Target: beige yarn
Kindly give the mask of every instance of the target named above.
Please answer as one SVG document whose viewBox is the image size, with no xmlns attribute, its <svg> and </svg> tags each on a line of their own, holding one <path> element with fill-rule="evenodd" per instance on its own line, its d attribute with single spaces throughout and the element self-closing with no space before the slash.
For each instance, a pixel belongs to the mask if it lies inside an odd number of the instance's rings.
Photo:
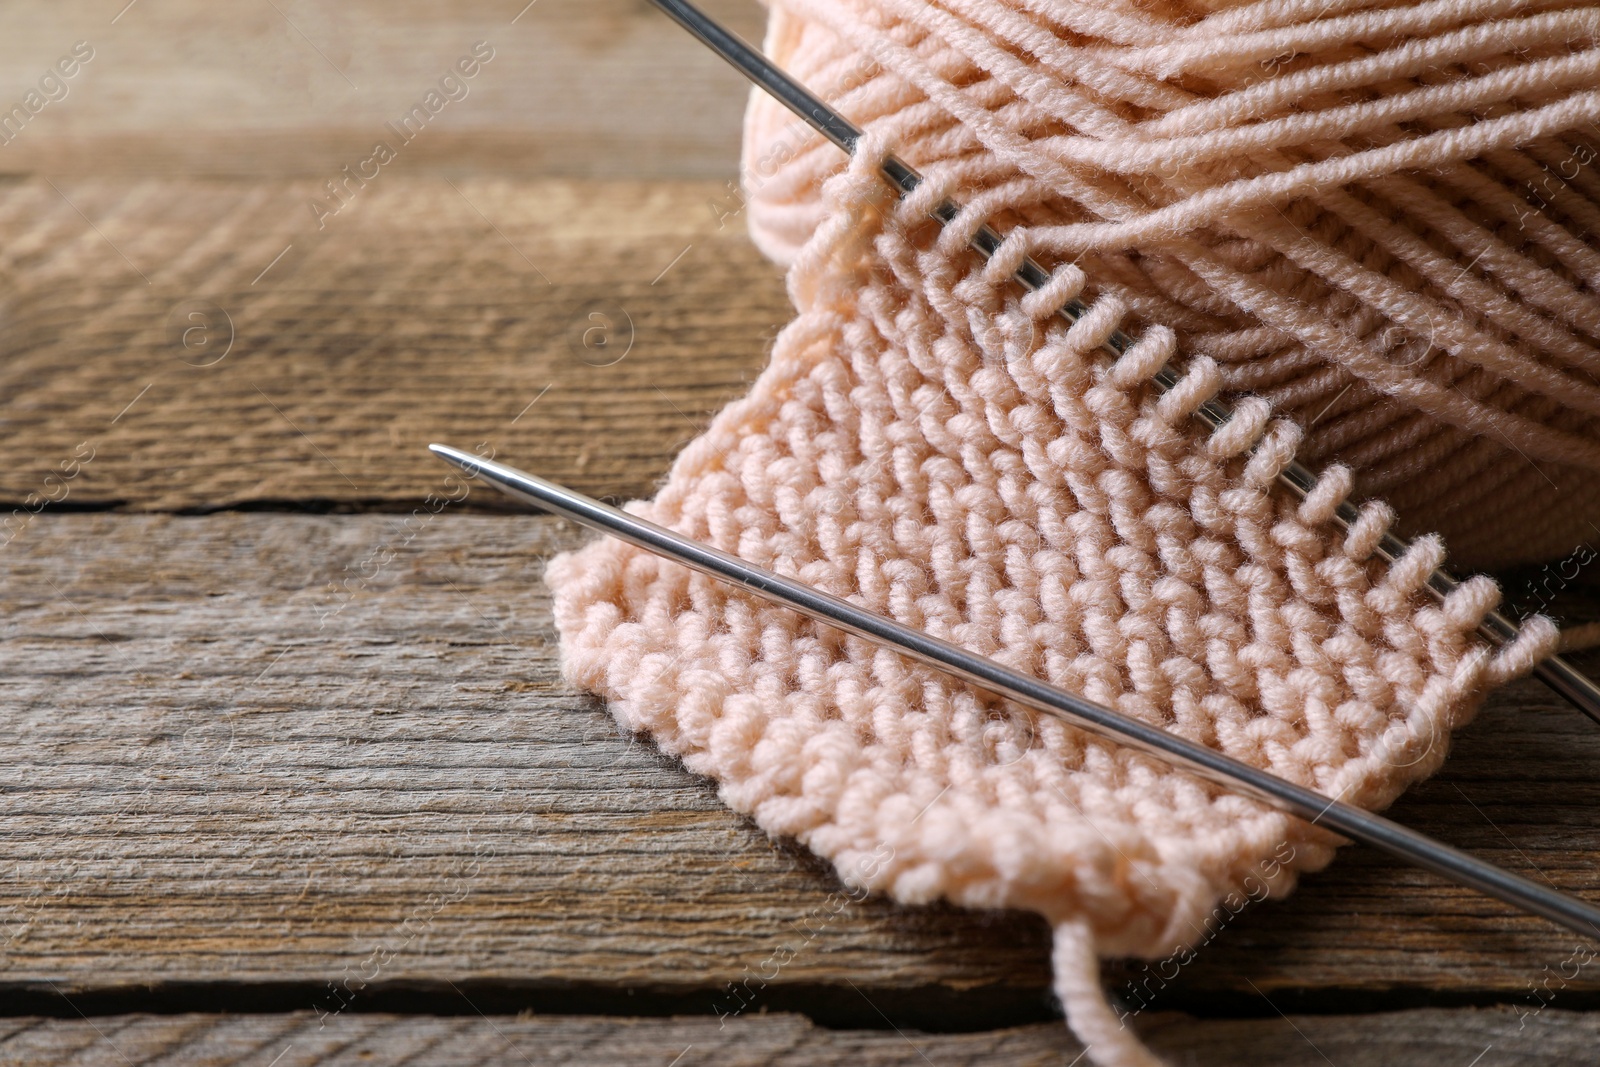
<svg viewBox="0 0 1600 1067">
<path fill-rule="evenodd" d="M 1308 430 L 1301 458 L 1316 465 L 1342 461 L 1356 471 L 1359 495 L 1382 495 L 1397 508 L 1407 533 L 1441 532 L 1463 570 L 1545 561 L 1600 538 L 1600 10 L 1582 0 L 1071 0 L 772 0 L 768 54 L 856 121 L 870 124 L 916 167 L 937 173 L 1049 262 L 1073 261 L 1130 308 L 1134 330 L 1153 323 L 1174 329 L 1183 352 L 1216 358 L 1227 391 L 1261 395 Z M 771 256 L 788 263 L 821 220 L 820 182 L 840 168 L 839 154 L 758 93 L 747 118 L 744 162 L 753 237 Z"/>
<path fill-rule="evenodd" d="M 1377 809 L 1435 768 L 1483 693 L 1556 649 L 1555 627 L 1536 617 L 1512 647 L 1492 653 L 1472 633 L 1499 593 L 1488 579 L 1469 580 L 1440 606 L 1422 591 L 1448 528 L 1473 563 L 1561 556 L 1600 520 L 1600 249 L 1600 180 L 1586 170 L 1530 193 L 1542 172 L 1585 146 L 1600 108 L 1600 11 L 1559 0 L 1283 0 L 1235 5 L 1027 0 L 777 0 L 767 49 L 869 130 L 852 164 L 756 96 L 747 125 L 746 175 L 753 235 L 785 263 L 797 312 L 756 384 L 678 458 L 656 500 L 629 506 L 659 522 L 1347 802 Z M 1052 922 L 1057 989 L 1072 1025 L 1102 1067 L 1155 1063 L 1100 989 L 1100 957 L 1159 957 L 1206 942 L 1217 902 L 1287 892 L 1296 873 L 1328 863 L 1334 841 L 1323 832 L 983 693 L 630 547 L 606 540 L 550 564 L 567 676 L 609 698 L 620 721 L 719 782 L 726 803 L 833 861 L 844 881 L 908 901 L 1032 909 Z M 1417 539 L 1403 560 L 1385 567 L 1372 554 L 1395 513 L 1374 501 L 1347 535 L 1328 520 L 1357 487 L 1401 500 Z M 890 144 L 929 178 L 905 204 L 893 200 L 875 174 Z M 1326 468 L 1303 504 L 1281 495 L 1274 477 L 1298 455 Z M 1043 291 L 1024 296 L 1007 279 L 1026 252 L 1060 265 Z M 965 236 L 991 218 L 1013 236 L 988 265 L 965 252 Z M 1209 435 L 1189 416 L 1222 391 L 1237 414 Z M 1126 318 L 1139 343 L 1108 368 L 1096 348 Z M 928 208 L 949 195 L 969 208 L 941 232 L 926 221 Z M 1148 383 L 1181 350 L 1187 372 L 1165 396 Z M 1053 312 L 1076 297 L 1091 311 L 1070 329 Z"/>
<path fill-rule="evenodd" d="M 1321 791 L 1369 807 L 1382 806 L 1441 761 L 1449 731 L 1467 719 L 1484 688 L 1530 667 L 1558 638 L 1542 618 L 1511 648 L 1493 655 L 1470 635 L 1498 593 L 1487 579 L 1468 581 L 1440 608 L 1419 590 L 1443 551 L 1431 537 L 1387 570 L 1371 560 L 1391 513 L 1371 503 L 1351 536 L 1333 537 L 1327 519 L 1351 487 L 1349 472 L 1331 468 L 1303 506 L 1279 498 L 1272 480 L 1294 455 L 1301 433 L 1250 398 L 1216 434 L 1202 436 L 1189 414 L 1223 384 L 1217 363 L 1200 356 L 1176 389 L 1157 399 L 1146 382 L 1174 352 L 1173 333 L 1154 327 L 1110 370 L 1097 367 L 1095 349 L 1122 317 L 1116 300 L 1104 296 L 1069 330 L 1052 313 L 1084 287 L 1082 272 L 1063 266 L 1045 291 L 1021 298 L 1006 283 L 1006 263 L 978 264 L 956 251 L 975 212 L 926 248 L 911 239 L 939 187 L 895 204 L 874 174 L 882 143 L 869 136 L 852 168 L 828 183 L 826 221 L 790 272 L 799 318 L 781 334 L 766 372 L 679 457 L 657 499 L 629 507 L 664 524 Z M 1072 1022 L 1101 1065 L 1154 1063 L 1106 1004 L 1094 971 L 1099 955 L 1160 956 L 1203 938 L 1204 916 L 1253 876 L 1286 893 L 1293 875 L 1331 858 L 1325 834 L 1053 721 L 1032 718 L 948 678 L 614 541 L 600 541 L 549 566 L 568 677 L 608 697 L 619 720 L 719 782 L 726 803 L 833 861 L 844 879 L 913 903 L 943 898 L 972 907 L 1034 909 L 1055 924 L 1058 989 Z M 1279 869 L 1270 860 L 1288 841 L 1294 860 Z"/>
</svg>

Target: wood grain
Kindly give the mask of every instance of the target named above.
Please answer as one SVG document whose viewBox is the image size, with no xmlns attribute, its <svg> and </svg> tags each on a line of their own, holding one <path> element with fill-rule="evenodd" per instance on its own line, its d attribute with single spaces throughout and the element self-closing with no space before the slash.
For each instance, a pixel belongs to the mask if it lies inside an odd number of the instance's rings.
<svg viewBox="0 0 1600 1067">
<path fill-rule="evenodd" d="M 9 110 L 77 41 L 88 41 L 95 55 L 68 83 L 66 98 L 45 105 L 0 152 L 0 173 L 68 175 L 307 176 L 323 181 L 367 155 L 376 141 L 479 40 L 494 48 L 494 57 L 403 151 L 400 166 L 415 173 L 683 177 L 732 175 L 738 159 L 739 123 L 748 89 L 741 78 L 642 0 L 462 0 L 446 4 L 409 0 L 348 0 L 337 5 L 296 0 L 234 6 L 175 0 L 137 2 L 112 21 L 126 1 L 57 0 L 0 6 L 0 100 Z M 703 7 L 749 39 L 760 41 L 765 12 L 750 0 L 707 0 Z"/>
<path fill-rule="evenodd" d="M 760 258 L 743 233 L 743 219 L 718 216 L 736 204 L 724 184 L 411 179 L 384 175 L 319 230 L 306 205 L 317 189 L 307 182 L 70 181 L 22 183 L 0 200 L 0 396 L 0 506 L 24 504 L 80 446 L 94 457 L 71 483 L 66 506 L 169 510 L 307 503 L 408 508 L 437 483 L 438 463 L 423 450 L 431 439 L 470 446 L 486 439 L 523 463 L 594 494 L 645 496 L 680 447 L 761 368 L 772 336 L 792 315 L 778 270 Z"/>
<path fill-rule="evenodd" d="M 431 516 L 238 514 L 204 516 L 38 515 L 1 553 L 0 695 L 13 735 L 0 754 L 0 820 L 5 836 L 0 966 L 12 990 L 102 990 L 165 983 L 369 983 L 509 982 L 543 1005 L 555 988 L 636 989 L 703 1012 L 782 947 L 799 949 L 757 998 L 774 1011 L 852 982 L 928 1026 L 965 1000 L 985 1011 L 1048 1012 L 1045 931 L 1037 920 L 866 901 L 819 925 L 837 882 L 802 850 L 771 842 L 720 804 L 709 785 L 617 730 L 601 706 L 561 683 L 539 560 L 578 537 L 547 518 L 454 514 Z M 1358 848 L 1284 901 L 1236 918 L 1167 989 L 1146 986 L 1152 1009 L 1300 1007 L 1331 990 L 1341 1004 L 1385 1008 L 1487 998 L 1533 1005 L 1529 987 L 1565 970 L 1553 991 L 1556 1007 L 1590 1005 L 1600 987 L 1594 964 L 1573 965 L 1570 935 Z M 1530 682 L 1505 689 L 1465 734 L 1445 772 L 1396 806 L 1401 821 L 1574 892 L 1592 893 L 1600 731 Z M 1148 973 L 1128 965 L 1111 973 L 1114 991 Z"/>
<path fill-rule="evenodd" d="M 573 539 L 548 520 L 466 518 L 442 514 L 410 538 L 401 517 L 230 515 L 196 519 L 42 515 L 5 552 L 5 703 L 20 741 L 3 759 L 6 920 L 11 931 L 0 966 L 9 980 L 88 988 L 168 981 L 388 980 L 498 978 L 707 990 L 758 965 L 837 888 L 815 862 L 770 842 L 722 806 L 708 786 L 619 732 L 597 703 L 560 685 L 538 558 Z M 1044 982 L 1039 936 L 1030 924 L 948 912 L 906 913 L 873 901 L 820 928 L 814 947 L 784 971 L 788 983 L 841 974 L 888 984 Z"/>
<path fill-rule="evenodd" d="M 752 249 L 731 192 L 746 86 L 641 0 L 201 4 L 197 0 L 67 1 L 0 8 L 0 98 L 6 108 L 78 39 L 97 54 L 0 154 L 0 706 L 10 729 L 0 774 L 0 1064 L 709 1063 L 1071 1063 L 1081 1049 L 1049 1016 L 1047 934 L 1038 919 L 863 901 L 833 914 L 837 881 L 805 850 L 767 838 L 646 741 L 621 736 L 600 703 L 562 684 L 539 562 L 578 535 L 482 496 L 431 511 L 452 490 L 425 443 L 480 444 L 599 496 L 647 495 L 681 445 L 758 372 L 775 331 L 791 317 L 779 272 Z M 1112 993 L 1152 1004 L 1134 1026 L 1176 1063 L 1455 1064 L 1594 1062 L 1600 974 L 1565 934 L 1359 848 L 1282 902 L 1246 911 L 1167 984 L 1138 963 L 1107 966 Z M 1498 693 L 1440 775 L 1396 805 L 1400 820 L 1512 868 L 1593 897 L 1600 734 L 1536 685 Z M 479 39 L 496 51 L 470 88 L 365 184 L 327 191 Z M 764 16 L 747 0 L 704 0 L 712 13 L 754 39 Z M 746 1004 L 729 992 L 780 949 L 798 951 Z M 1566 592 L 1574 616 L 1596 618 L 1600 594 Z M 1196 1021 L 1174 1009 L 1247 1016 Z"/>
<path fill-rule="evenodd" d="M 1058 1023 L 965 1034 L 821 1029 L 800 1016 L 776 1014 L 733 1020 L 724 1027 L 707 1019 L 483 1016 L 458 1001 L 458 1017 L 345 1015 L 324 1026 L 310 1013 L 274 1016 L 244 1015 L 116 1016 L 91 1020 L 25 1018 L 0 1021 L 0 1067 L 126 1067 L 126 1063 L 327 1067 L 391 1063 L 430 1067 L 470 1063 L 487 1067 L 512 1067 L 605 1064 L 615 1067 L 781 1067 L 821 1062 L 861 1064 L 865 1067 L 920 1067 L 958 1063 L 979 1067 L 1042 1067 L 1072 1063 L 1082 1049 Z M 1141 1030 L 1155 1050 L 1188 1067 L 1324 1067 L 1330 1062 L 1342 1067 L 1464 1067 L 1477 1061 L 1503 1067 L 1590 1067 L 1600 1035 L 1600 1017 L 1552 1011 L 1522 1027 L 1515 1012 L 1504 1010 L 1413 1011 L 1377 1016 L 1313 1016 L 1244 1020 L 1199 1020 L 1172 1014 L 1152 1018 Z"/>
</svg>

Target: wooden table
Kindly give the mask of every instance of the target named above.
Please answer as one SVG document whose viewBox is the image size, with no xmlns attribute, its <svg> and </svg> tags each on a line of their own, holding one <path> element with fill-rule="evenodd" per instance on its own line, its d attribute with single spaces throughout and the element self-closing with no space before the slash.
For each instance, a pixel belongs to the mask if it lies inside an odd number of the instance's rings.
<svg viewBox="0 0 1600 1067">
<path fill-rule="evenodd" d="M 0 1064 L 518 1064 L 1071 1063 L 1081 1051 L 1055 1016 L 1041 921 L 867 900 L 821 922 L 839 885 L 824 864 L 726 810 L 710 785 L 617 728 L 601 703 L 562 684 L 540 561 L 583 538 L 557 521 L 515 513 L 482 489 L 460 502 L 426 442 L 479 445 L 599 496 L 645 495 L 712 412 L 744 389 L 789 313 L 780 273 L 760 258 L 727 208 L 744 88 L 640 2 L 288 3 L 217 12 L 192 0 L 69 4 L 0 12 L 0 84 L 25 87 L 80 38 L 96 55 L 0 154 L 0 503 L 10 518 L 0 539 L 0 704 L 10 736 L 0 755 Z M 1137 1028 L 1177 1064 L 1593 1064 L 1600 1028 L 1600 970 L 1568 934 L 1355 847 L 1285 902 L 1248 910 L 1157 995 Z M 1402 822 L 1595 898 L 1600 730 L 1530 682 L 1495 695 L 1441 774 L 1395 806 Z M 384 130 L 480 39 L 496 50 L 462 98 L 321 220 L 309 206 Z M 794 958 L 752 993 L 730 993 L 782 947 Z M 755 36 L 760 10 L 727 0 L 711 8 Z M 1113 990 L 1150 980 L 1141 964 L 1110 965 Z M 1574 586 L 1560 603 L 1592 618 L 1600 596 Z M 597 324 L 613 332 L 604 360 L 581 340 Z"/>
</svg>

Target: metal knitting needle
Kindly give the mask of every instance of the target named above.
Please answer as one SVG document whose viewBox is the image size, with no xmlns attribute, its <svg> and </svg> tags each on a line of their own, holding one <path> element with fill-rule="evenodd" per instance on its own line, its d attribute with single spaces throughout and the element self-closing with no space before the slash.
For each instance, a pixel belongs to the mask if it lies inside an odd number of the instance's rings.
<svg viewBox="0 0 1600 1067">
<path fill-rule="evenodd" d="M 657 7 L 835 145 L 853 156 L 862 131 L 766 58 L 763 54 L 685 0 L 651 0 Z M 1560 656 L 1551 656 L 1535 667 L 1533 673 L 1595 722 L 1600 724 L 1600 686 Z M 921 174 L 892 155 L 882 163 L 882 176 L 904 197 L 921 185 Z M 1518 626 L 1499 612 L 1490 612 L 1479 628 L 1478 633 L 1499 648 L 1518 637 Z M 1295 461 L 1277 479 L 1298 498 L 1304 499 L 1318 481 L 1314 472 Z M 1015 279 L 1032 292 L 1049 283 L 1050 273 L 1029 256 L 1016 271 Z M 1214 430 L 1228 421 L 1233 413 L 1223 402 L 1214 399 L 1203 404 L 1194 416 Z M 986 224 L 971 238 L 970 246 L 987 260 L 1000 248 L 1004 238 Z M 1441 568 L 1432 572 L 1427 583 L 1430 592 L 1441 600 L 1458 586 L 1458 580 Z M 1391 564 L 1410 548 L 1408 542 L 1392 534 L 1386 534 L 1375 551 Z M 1112 359 L 1122 356 L 1135 342 L 1119 329 L 1101 347 Z M 1152 381 L 1163 393 L 1181 381 L 1181 371 L 1169 364 L 1161 369 Z M 957 218 L 961 207 L 946 199 L 934 208 L 930 214 L 943 225 Z M 1339 506 L 1334 519 L 1347 530 L 1361 517 L 1358 509 L 1347 501 Z M 1088 308 L 1075 298 L 1058 311 L 1069 322 L 1076 322 Z"/>
<path fill-rule="evenodd" d="M 1577 933 L 1600 940 L 1600 908 L 1487 863 L 1383 817 L 1336 800 L 1068 692 L 793 579 L 787 578 L 537 476 L 444 445 L 432 444 L 432 453 L 510 496 L 612 536 L 917 661 L 1102 738 L 1132 748 L 1203 779 L 1390 854 L 1426 870 L 1547 919 Z"/>
</svg>

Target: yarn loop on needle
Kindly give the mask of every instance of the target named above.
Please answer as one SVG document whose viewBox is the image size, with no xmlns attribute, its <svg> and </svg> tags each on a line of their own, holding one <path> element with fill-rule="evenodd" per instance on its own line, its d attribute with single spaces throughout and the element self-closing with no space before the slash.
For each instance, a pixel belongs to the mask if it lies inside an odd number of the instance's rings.
<svg viewBox="0 0 1600 1067">
<path fill-rule="evenodd" d="M 1302 460 L 1352 466 L 1360 495 L 1384 495 L 1405 519 L 1404 533 L 1444 533 L 1460 570 L 1560 558 L 1600 531 L 1600 224 L 1600 90 L 1600 9 L 1584 4 L 1441 0 L 1432 3 L 1052 4 L 1037 0 L 774 0 L 767 49 L 784 68 L 894 143 L 899 154 L 969 202 L 976 221 L 1002 221 L 1022 252 L 1083 267 L 1096 289 L 1124 301 L 1134 324 L 1172 327 L 1184 352 L 1216 358 L 1228 392 L 1263 395 L 1307 430 Z M 745 166 L 753 236 L 770 255 L 789 263 L 820 221 L 820 185 L 840 161 L 770 101 L 755 96 L 747 123 Z"/>
</svg>

